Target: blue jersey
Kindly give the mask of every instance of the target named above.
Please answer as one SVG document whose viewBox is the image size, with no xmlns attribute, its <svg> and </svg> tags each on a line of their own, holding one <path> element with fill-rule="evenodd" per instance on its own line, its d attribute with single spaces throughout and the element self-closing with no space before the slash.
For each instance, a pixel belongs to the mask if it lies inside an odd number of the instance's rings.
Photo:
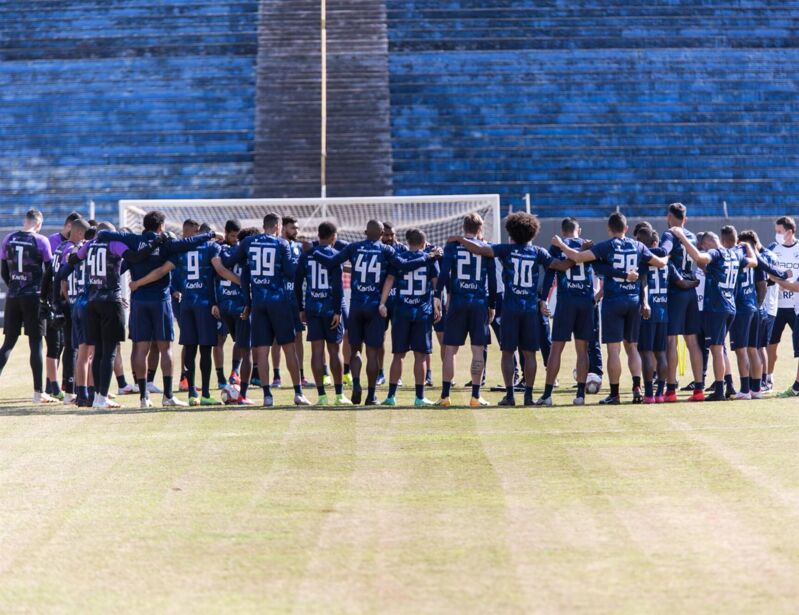
<svg viewBox="0 0 799 615">
<path fill-rule="evenodd" d="M 239 314 L 243 311 L 245 304 L 241 286 L 217 275 L 215 276 L 216 288 L 216 298 L 219 309 L 223 312 L 229 314 Z M 232 246 L 226 245 L 220 246 L 220 256 L 223 260 L 229 257 Z M 231 271 L 241 279 L 242 271 L 242 265 L 239 263 L 232 267 Z"/>
<path fill-rule="evenodd" d="M 592 247 L 591 251 L 599 262 L 604 263 L 621 272 L 627 273 L 638 270 L 640 265 L 649 263 L 653 256 L 649 249 L 639 242 L 627 237 L 615 237 L 599 243 Z M 639 282 L 631 282 L 606 275 L 604 283 L 604 301 L 619 300 L 638 304 L 640 291 Z"/>
<path fill-rule="evenodd" d="M 594 295 L 594 272 L 591 263 L 577 263 L 565 272 L 548 270 L 544 279 L 544 292 L 547 293 L 552 283 L 553 278 L 557 275 L 557 293 L 558 301 L 593 301 Z M 572 249 L 580 251 L 585 240 L 575 237 L 562 240 Z M 551 246 L 549 252 L 554 259 L 561 260 L 567 260 L 558 246 Z"/>
<path fill-rule="evenodd" d="M 215 289 L 215 271 L 212 261 L 220 255 L 220 247 L 216 242 L 210 241 L 181 254 L 175 255 L 170 259 L 175 266 L 173 277 L 177 289 L 181 294 L 181 305 L 194 306 L 210 306 L 216 304 Z"/>
<path fill-rule="evenodd" d="M 81 260 L 66 277 L 68 302 L 72 305 L 78 302 L 87 302 L 86 285 L 86 260 Z M 74 245 L 67 251 L 62 254 L 61 265 L 60 270 L 66 267 L 70 255 L 78 252 L 85 242 L 83 242 L 79 245 Z"/>
<path fill-rule="evenodd" d="M 56 276 L 63 266 L 67 264 L 67 260 L 70 254 L 74 251 L 76 247 L 74 243 L 68 240 L 65 240 L 60 242 L 54 251 L 52 261 L 53 275 Z M 51 291 L 51 299 L 54 305 L 62 304 L 63 300 L 61 292 L 60 284 L 53 284 Z"/>
<path fill-rule="evenodd" d="M 297 304 L 300 310 L 314 316 L 321 316 L 329 319 L 335 314 L 341 314 L 343 305 L 343 292 L 342 271 L 340 266 L 327 268 L 317 257 L 320 253 L 332 258 L 338 252 L 333 246 L 320 246 L 318 251 L 305 253 L 300 257 L 295 276 L 294 291 Z"/>
<path fill-rule="evenodd" d="M 411 321 L 425 321 L 430 319 L 433 313 L 432 302 L 435 287 L 434 282 L 439 276 L 439 265 L 433 261 L 428 261 L 427 265 L 405 273 L 400 273 L 394 265 L 390 269 L 390 273 L 395 279 L 392 289 L 396 291 L 396 298 L 393 308 L 393 317 Z M 398 253 L 398 260 L 405 261 L 415 259 L 424 254 L 424 251 L 414 252 L 406 249 Z"/>
<path fill-rule="evenodd" d="M 292 240 L 287 240 L 289 247 L 290 254 L 295 272 L 303 252 L 303 248 L 302 243 Z M 295 302 L 295 296 L 294 292 L 295 286 L 295 277 L 286 280 L 286 289 L 291 300 Z"/>
<path fill-rule="evenodd" d="M 397 287 L 395 283 L 391 289 L 386 304 L 389 309 L 392 309 L 395 303 L 397 294 Z M 397 255 L 407 251 L 409 249 L 404 244 L 398 243 L 392 244 L 385 244 L 391 246 L 395 251 Z"/>
<path fill-rule="evenodd" d="M 539 275 L 540 265 L 547 269 L 553 261 L 552 256 L 545 250 L 537 246 L 513 244 L 492 244 L 493 256 L 502 264 L 502 278 L 504 289 L 502 304 L 502 313 L 537 311 L 539 299 L 538 295 Z"/>
<path fill-rule="evenodd" d="M 669 281 L 673 275 L 678 275 L 673 264 L 669 262 L 668 266 L 663 268 L 659 268 L 651 266 L 644 266 L 639 275 L 645 275 L 646 279 L 649 305 L 651 309 L 650 322 L 657 323 L 667 322 L 668 318 L 667 300 Z"/>
<path fill-rule="evenodd" d="M 659 243 L 664 252 L 669 255 L 669 260 L 674 266 L 678 274 L 683 278 L 692 280 L 695 279 L 695 266 L 683 244 L 676 238 L 670 230 L 663 232 Z M 692 245 L 696 246 L 696 236 L 690 230 L 682 229 L 686 238 Z M 671 290 L 678 292 L 682 292 L 678 287 L 672 285 Z"/>
<path fill-rule="evenodd" d="M 77 253 L 78 258 L 85 261 L 86 272 L 87 297 L 89 302 L 120 302 L 122 297 L 121 284 L 121 276 L 122 256 L 128 249 L 126 245 L 121 242 L 98 238 L 83 244 Z"/>
<path fill-rule="evenodd" d="M 735 303 L 736 307 L 736 311 L 750 312 L 754 312 L 758 311 L 757 295 L 755 283 L 756 279 L 756 269 L 741 267 L 738 272 L 736 283 Z M 734 248 L 741 258 L 746 258 L 747 254 L 741 247 Z"/>
<path fill-rule="evenodd" d="M 486 305 L 493 308 L 496 301 L 496 267 L 493 259 L 472 254 L 458 243 L 449 243 L 445 246 L 438 286 L 438 291 L 446 289 L 450 298 L 450 307 L 467 304 Z M 489 244 L 478 240 L 472 240 L 477 244 L 485 246 Z"/>
<path fill-rule="evenodd" d="M 286 240 L 270 234 L 258 234 L 246 238 L 231 250 L 229 256 L 222 262 L 229 268 L 241 263 L 249 277 L 248 292 L 243 294 L 246 305 L 286 301 L 293 301 L 286 290 L 288 278 L 293 279 L 295 269 L 289 245 Z"/>
<path fill-rule="evenodd" d="M 0 248 L 0 252 L 8 267 L 10 279 L 8 287 L 8 297 L 33 296 L 40 294 L 42 290 L 42 284 L 45 264 L 52 261 L 51 247 L 47 237 L 36 233 L 21 231 L 17 231 L 5 237 Z"/>
<path fill-rule="evenodd" d="M 711 257 L 712 261 L 705 266 L 706 279 L 703 308 L 704 312 L 736 314 L 736 289 L 739 271 L 742 266 L 743 255 L 736 249 L 729 249 L 721 247 L 717 249 L 712 249 L 707 252 Z"/>
</svg>

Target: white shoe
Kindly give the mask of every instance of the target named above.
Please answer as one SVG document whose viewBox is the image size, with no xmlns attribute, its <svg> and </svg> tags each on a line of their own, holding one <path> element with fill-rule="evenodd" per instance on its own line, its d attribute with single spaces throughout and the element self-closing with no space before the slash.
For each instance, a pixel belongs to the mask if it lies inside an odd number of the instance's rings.
<svg viewBox="0 0 799 615">
<path fill-rule="evenodd" d="M 759 391 L 755 392 L 750 392 L 751 399 L 765 399 L 769 396 L 768 395 L 766 391 Z"/>
<path fill-rule="evenodd" d="M 573 400 L 573 405 L 577 406 L 581 406 L 585 404 L 585 398 L 583 397 L 575 397 Z"/>
<path fill-rule="evenodd" d="M 73 393 L 65 393 L 65 396 L 63 402 L 65 404 L 75 404 L 77 401 L 77 395 Z"/>
<path fill-rule="evenodd" d="M 115 399 L 116 397 L 116 395 L 110 392 L 109 391 L 107 398 L 108 399 Z"/>
<path fill-rule="evenodd" d="M 738 391 L 740 392 L 737 392 L 734 398 L 736 400 L 750 400 L 751 398 L 751 393 L 745 393 Z"/>
<path fill-rule="evenodd" d="M 170 398 L 164 397 L 161 405 L 163 407 L 188 407 L 188 403 L 181 400 L 174 396 Z"/>
<path fill-rule="evenodd" d="M 118 389 L 118 395 L 127 395 L 131 394 L 138 393 L 138 387 L 130 383 L 129 382 L 126 386 Z"/>
<path fill-rule="evenodd" d="M 121 408 L 121 405 L 109 399 L 96 393 L 92 408 L 103 409 L 114 409 Z"/>
<path fill-rule="evenodd" d="M 295 395 L 294 400 L 294 404 L 298 406 L 310 406 L 312 405 L 310 401 L 303 395 Z"/>
<path fill-rule="evenodd" d="M 536 406 L 548 406 L 548 407 L 553 405 L 553 401 L 551 396 L 547 397 L 546 397 L 541 396 L 535 403 Z"/>
<path fill-rule="evenodd" d="M 153 407 L 152 401 L 148 398 L 145 398 L 140 400 L 140 408 L 144 409 L 148 409 Z"/>
<path fill-rule="evenodd" d="M 162 394 L 163 392 L 159 387 L 154 384 L 154 382 L 148 382 L 147 385 L 147 391 L 151 394 Z"/>
<path fill-rule="evenodd" d="M 273 407 L 274 405 L 274 400 L 272 395 L 269 395 L 264 397 L 263 406 L 266 407 Z"/>
<path fill-rule="evenodd" d="M 131 387 L 131 393 L 134 394 L 138 394 L 141 392 L 137 383 L 130 383 L 132 384 L 127 385 Z"/>
<path fill-rule="evenodd" d="M 49 394 L 41 392 L 34 392 L 33 403 L 38 404 L 49 405 L 61 403 L 60 400 L 50 396 Z"/>
</svg>

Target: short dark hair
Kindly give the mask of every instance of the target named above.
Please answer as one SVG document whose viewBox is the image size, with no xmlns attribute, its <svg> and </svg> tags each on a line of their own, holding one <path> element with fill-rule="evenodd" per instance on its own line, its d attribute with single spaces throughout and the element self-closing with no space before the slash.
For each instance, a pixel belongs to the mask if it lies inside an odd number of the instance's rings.
<svg viewBox="0 0 799 615">
<path fill-rule="evenodd" d="M 281 222 L 282 225 L 285 226 L 291 224 L 297 224 L 298 221 L 296 217 L 292 216 L 283 216 Z"/>
<path fill-rule="evenodd" d="M 159 211 L 150 211 L 143 217 L 143 228 L 147 231 L 157 231 L 165 222 L 166 217 L 165 214 Z"/>
<path fill-rule="evenodd" d="M 239 231 L 237 239 L 240 241 L 244 240 L 247 237 L 261 233 L 256 227 L 247 227 Z"/>
<path fill-rule="evenodd" d="M 97 232 L 97 228 L 93 226 L 89 226 L 85 233 L 84 238 L 87 241 L 92 239 L 96 236 Z"/>
<path fill-rule="evenodd" d="M 684 220 L 686 216 L 687 210 L 685 206 L 681 203 L 677 202 L 669 205 L 668 208 L 668 212 L 678 220 Z"/>
<path fill-rule="evenodd" d="M 87 221 L 82 218 L 77 218 L 71 222 L 73 228 L 81 229 L 85 231 L 90 228 L 90 226 Z"/>
<path fill-rule="evenodd" d="M 425 246 L 427 241 L 425 233 L 420 229 L 416 228 L 412 228 L 406 231 L 405 238 L 409 245 L 420 246 Z"/>
<path fill-rule="evenodd" d="M 657 236 L 653 229 L 647 224 L 638 224 L 635 234 L 636 239 L 647 247 L 652 247 L 654 244 Z"/>
<path fill-rule="evenodd" d="M 615 233 L 624 233 L 627 226 L 627 221 L 625 216 L 619 212 L 614 212 L 609 216 L 608 220 L 607 225 L 610 230 Z"/>
<path fill-rule="evenodd" d="M 225 226 L 225 233 L 238 232 L 242 229 L 241 224 L 238 220 L 231 219 L 226 221 Z"/>
<path fill-rule="evenodd" d="M 793 218 L 788 216 L 782 216 L 776 220 L 775 224 L 778 225 L 783 226 L 783 228 L 790 230 L 795 233 L 796 231 L 796 224 Z"/>
<path fill-rule="evenodd" d="M 387 230 L 392 231 L 394 230 L 394 226 L 393 223 L 384 221 L 382 224 L 383 224 L 384 231 Z"/>
<path fill-rule="evenodd" d="M 271 212 L 265 215 L 263 219 L 263 228 L 269 228 L 275 227 L 281 222 L 281 217 L 277 213 Z"/>
<path fill-rule="evenodd" d="M 466 233 L 475 234 L 480 231 L 483 225 L 483 219 L 477 212 L 473 212 L 466 215 L 463 220 L 463 228 Z"/>
<path fill-rule="evenodd" d="M 200 223 L 192 218 L 188 218 L 183 221 L 183 227 L 200 227 Z"/>
<path fill-rule="evenodd" d="M 76 211 L 72 211 L 66 216 L 64 224 L 66 224 L 74 222 L 74 221 L 82 218 L 81 214 Z"/>
<path fill-rule="evenodd" d="M 105 230 L 110 231 L 115 231 L 115 226 L 111 223 L 106 221 L 98 222 L 97 229 L 99 231 Z"/>
<path fill-rule="evenodd" d="M 525 212 L 515 212 L 506 217 L 505 227 L 509 236 L 514 243 L 521 244 L 526 244 L 533 240 L 537 234 L 540 228 L 540 223 L 536 216 Z"/>
<path fill-rule="evenodd" d="M 35 208 L 31 208 L 26 212 L 25 217 L 26 219 L 35 223 L 41 223 L 43 220 L 43 216 L 42 212 Z"/>
<path fill-rule="evenodd" d="M 213 230 L 210 225 L 206 222 L 202 222 L 199 227 L 199 231 L 202 233 L 207 233 L 212 231 Z"/>
<path fill-rule="evenodd" d="M 743 241 L 748 243 L 754 247 L 756 247 L 760 245 L 759 237 L 755 231 L 751 229 L 747 229 L 740 232 L 738 236 L 739 241 Z"/>
<path fill-rule="evenodd" d="M 318 229 L 318 236 L 320 240 L 324 240 L 328 239 L 333 236 L 337 232 L 337 228 L 335 224 L 328 221 L 326 221 L 319 224 Z"/>
<path fill-rule="evenodd" d="M 725 225 L 720 229 L 720 233 L 722 237 L 728 237 L 737 238 L 737 231 L 734 226 L 730 225 Z"/>
<path fill-rule="evenodd" d="M 635 226 L 633 232 L 633 236 L 637 236 L 640 229 L 645 228 L 652 230 L 653 228 L 651 224 L 647 221 L 639 221 Z"/>
<path fill-rule="evenodd" d="M 565 234 L 574 232 L 578 225 L 577 219 L 573 217 L 567 217 L 562 220 L 561 225 L 561 232 Z"/>
</svg>

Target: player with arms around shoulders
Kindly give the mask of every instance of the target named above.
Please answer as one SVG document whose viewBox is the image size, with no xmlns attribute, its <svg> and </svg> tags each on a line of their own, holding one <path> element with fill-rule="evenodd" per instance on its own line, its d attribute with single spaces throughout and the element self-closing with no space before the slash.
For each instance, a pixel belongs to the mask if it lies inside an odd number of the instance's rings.
<svg viewBox="0 0 799 615">
<path fill-rule="evenodd" d="M 23 329 L 28 339 L 30 351 L 30 366 L 32 371 L 34 388 L 33 404 L 51 404 L 59 401 L 42 391 L 42 373 L 43 369 L 42 340 L 46 332 L 46 313 L 49 309 L 48 301 L 52 279 L 52 252 L 50 242 L 40 232 L 44 218 L 39 210 L 31 209 L 25 215 L 22 230 L 14 232 L 5 237 L 0 248 L 2 254 L 1 275 L 8 289 L 5 307 L 4 330 L 5 339 L 0 350 L 0 374 L 5 367 Z"/>
<path fill-rule="evenodd" d="M 329 404 L 324 382 L 325 345 L 329 356 L 329 367 L 333 378 L 335 393 L 335 405 L 352 405 L 351 401 L 343 395 L 343 365 L 341 353 L 341 345 L 344 335 L 343 318 L 343 287 L 341 266 L 329 268 L 317 260 L 317 255 L 322 252 L 329 256 L 336 255 L 337 229 L 333 223 L 323 221 L 318 228 L 319 251 L 303 253 L 299 260 L 293 287 L 301 321 L 307 326 L 307 339 L 311 344 L 311 366 L 318 393 L 317 405 L 324 406 Z"/>
<path fill-rule="evenodd" d="M 779 344 L 784 329 L 787 324 L 792 330 L 794 356 L 799 358 L 799 325 L 797 312 L 799 296 L 799 292 L 791 290 L 792 284 L 778 285 L 775 291 L 777 296 L 777 309 L 767 350 L 768 358 L 767 380 L 770 388 L 773 388 L 773 372 L 777 361 Z M 775 242 L 768 247 L 775 257 L 775 267 L 784 270 L 792 271 L 794 278 L 799 277 L 799 242 L 796 238 L 796 224 L 794 218 L 787 216 L 782 216 L 775 221 Z"/>
<path fill-rule="evenodd" d="M 383 405 L 396 406 L 396 393 L 402 373 L 402 363 L 408 351 L 414 354 L 415 407 L 433 406 L 434 402 L 425 398 L 424 391 L 428 361 L 432 351 L 432 324 L 441 317 L 440 310 L 434 306 L 433 294 L 438 276 L 438 264 L 430 259 L 425 266 L 401 275 L 392 265 L 384 283 L 379 309 L 381 315 L 387 319 L 389 312 L 387 305 L 392 289 L 395 293 L 391 318 L 391 329 L 393 357 L 389 372 L 389 391 Z M 397 255 L 400 260 L 416 259 L 425 254 L 426 235 L 420 229 L 410 229 L 407 233 L 408 248 Z"/>
<path fill-rule="evenodd" d="M 622 342 L 628 358 L 628 365 L 633 381 L 633 403 L 640 403 L 644 400 L 640 389 L 642 369 L 637 346 L 640 328 L 641 288 L 638 282 L 619 280 L 612 276 L 605 276 L 601 311 L 602 327 L 602 341 L 606 344 L 610 395 L 599 404 L 620 404 L 619 383 L 622 372 L 620 354 Z M 642 265 L 649 265 L 659 268 L 667 266 L 667 259 L 653 255 L 641 242 L 625 236 L 628 229 L 626 217 L 617 211 L 609 216 L 607 225 L 610 238 L 595 245 L 587 251 L 577 251 L 570 247 L 557 236 L 553 238 L 553 244 L 559 247 L 567 257 L 577 263 L 597 261 L 625 273 L 637 272 Z"/>
</svg>

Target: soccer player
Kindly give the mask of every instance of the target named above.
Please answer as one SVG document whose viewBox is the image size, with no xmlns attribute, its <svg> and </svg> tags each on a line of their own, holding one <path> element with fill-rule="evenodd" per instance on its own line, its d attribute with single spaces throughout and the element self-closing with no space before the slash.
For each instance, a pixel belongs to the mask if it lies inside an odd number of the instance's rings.
<svg viewBox="0 0 799 615">
<path fill-rule="evenodd" d="M 213 349 L 217 341 L 217 321 L 221 318 L 216 296 L 214 274 L 234 283 L 241 283 L 238 277 L 222 265 L 219 243 L 209 240 L 186 251 L 172 256 L 169 261 L 142 278 L 131 282 L 130 287 L 134 292 L 139 288 L 153 283 L 174 271 L 178 290 L 181 294 L 180 323 L 180 345 L 185 349 L 185 363 L 189 387 L 189 406 L 209 406 L 220 405 L 219 401 L 211 396 L 210 389 Z M 198 348 L 200 353 L 201 397 L 197 393 L 195 378 L 196 359 Z"/>
<path fill-rule="evenodd" d="M 152 283 L 138 288 L 131 294 L 130 309 L 130 336 L 133 342 L 133 370 L 138 381 L 141 407 L 146 408 L 153 407 L 149 398 L 148 371 L 148 357 L 153 341 L 158 346 L 164 385 L 162 406 L 186 406 L 185 402 L 173 396 L 173 375 L 172 342 L 174 338 L 174 322 L 170 291 L 171 276 L 164 276 Z M 155 249 L 147 258 L 140 262 L 130 262 L 131 281 L 139 280 L 161 266 L 173 256 L 186 251 L 215 237 L 215 233 L 210 232 L 183 239 L 170 239 Z M 165 231 L 165 215 L 158 211 L 152 211 L 143 216 L 143 234 L 99 232 L 97 238 L 123 242 L 130 251 L 138 250 L 156 240 Z"/>
<path fill-rule="evenodd" d="M 699 309 L 696 288 L 681 288 L 675 284 L 670 284 L 667 297 L 668 314 L 667 318 L 668 338 L 668 376 L 665 402 L 676 402 L 678 352 L 677 347 L 677 339 L 679 335 L 683 336 L 690 359 L 694 380 L 692 401 L 700 401 L 704 400 L 702 365 L 702 350 L 698 336 L 703 322 Z M 693 279 L 695 266 L 691 261 L 686 250 L 669 229 L 661 235 L 660 245 L 682 279 Z M 666 220 L 668 228 L 678 227 L 684 230 L 684 236 L 696 247 L 696 236 L 685 228 L 687 217 L 687 208 L 679 202 L 669 205 Z"/>
<path fill-rule="evenodd" d="M 758 354 L 762 367 L 761 388 L 764 393 L 771 391 L 772 385 L 767 378 L 767 374 L 769 362 L 767 349 L 770 341 L 773 327 L 778 309 L 778 295 L 781 289 L 769 276 L 763 276 L 760 267 L 758 267 L 758 274 L 756 283 L 758 287 L 758 301 L 760 305 L 760 330 L 758 336 Z M 766 262 L 772 267 L 776 267 L 777 259 L 773 252 L 763 246 L 755 231 L 745 231 L 751 233 L 756 245 L 756 251 L 760 259 Z M 794 272 L 789 270 L 786 275 L 793 276 Z"/>
<path fill-rule="evenodd" d="M 450 392 L 454 375 L 454 361 L 459 348 L 464 345 L 468 334 L 472 352 L 471 371 L 472 394 L 470 400 L 470 407 L 482 407 L 490 404 L 479 395 L 485 366 L 484 351 L 490 340 L 489 326 L 494 317 L 497 298 L 496 264 L 490 259 L 472 253 L 458 242 L 447 242 L 435 293 L 436 309 L 440 311 L 441 294 L 445 289 L 449 297 L 448 311 L 445 325 L 441 399 L 436 403 L 442 407 L 451 407 Z M 483 220 L 476 212 L 465 216 L 463 223 L 464 238 L 484 247 L 489 245 L 477 238 L 483 227 Z"/>
<path fill-rule="evenodd" d="M 392 223 L 383 221 L 383 233 L 381 239 L 382 243 L 391 246 L 398 253 L 404 252 L 409 248 L 397 240 L 394 227 Z M 385 319 L 386 328 L 387 330 L 392 321 L 393 307 L 396 301 L 396 289 L 393 285 L 386 303 L 387 315 Z M 378 376 L 376 382 L 377 386 L 382 386 L 385 382 L 384 368 L 385 346 L 380 346 L 378 359 L 379 365 Z"/>
<path fill-rule="evenodd" d="M 734 319 L 736 310 L 736 302 L 735 298 L 738 273 L 741 268 L 752 268 L 757 266 L 757 260 L 749 244 L 744 243 L 745 254 L 733 249 L 724 248 L 715 233 L 706 233 L 703 237 L 703 245 L 697 248 L 680 226 L 670 228 L 672 234 L 683 246 L 694 263 L 705 269 L 706 279 L 703 309 L 703 330 L 709 341 L 711 355 L 713 359 L 714 383 L 714 391 L 706 400 L 711 401 L 722 401 L 726 399 L 724 384 L 726 369 L 724 354 L 724 344 L 727 333 Z"/>
<path fill-rule="evenodd" d="M 242 289 L 245 303 L 244 314 L 251 317 L 251 339 L 261 374 L 268 375 L 270 348 L 275 343 L 283 348 L 287 365 L 294 387 L 294 404 L 300 406 L 306 406 L 311 404 L 303 394 L 298 359 L 294 347 L 296 335 L 296 327 L 293 315 L 294 300 L 289 295 L 287 288 L 287 279 L 294 276 L 295 266 L 288 241 L 279 236 L 281 218 L 275 213 L 268 213 L 263 219 L 263 233 L 247 237 L 231 250 L 222 263 L 229 268 L 242 264 Z M 263 379 L 264 406 L 269 407 L 275 405 L 268 379 Z"/>
<path fill-rule="evenodd" d="M 792 285 L 788 285 L 779 285 L 777 292 L 778 306 L 767 351 L 768 361 L 767 380 L 771 389 L 773 385 L 773 373 L 778 356 L 778 348 L 785 325 L 791 326 L 793 341 L 794 356 L 799 358 L 799 328 L 795 311 L 799 295 L 790 289 Z M 796 239 L 796 224 L 793 218 L 786 216 L 782 216 L 775 221 L 775 242 L 768 247 L 776 258 L 775 266 L 781 270 L 792 270 L 795 274 L 799 274 L 799 243 Z"/>
<path fill-rule="evenodd" d="M 365 405 L 378 405 L 375 394 L 379 365 L 379 349 L 383 346 L 385 335 L 385 318 L 379 314 L 378 309 L 383 286 L 389 265 L 393 265 L 402 273 L 424 266 L 427 260 L 440 257 L 440 250 L 406 261 L 399 261 L 393 248 L 382 243 L 383 225 L 379 220 L 368 220 L 365 231 L 366 239 L 348 244 L 339 243 L 342 248 L 337 254 L 330 256 L 318 245 L 314 250 L 316 259 L 329 268 L 336 268 L 348 260 L 352 266 L 351 293 L 347 332 L 351 350 L 350 363 L 353 383 L 352 404 L 360 404 L 362 397 L 360 378 L 362 365 L 361 348 L 366 345 L 366 369 L 368 384 Z"/>
<path fill-rule="evenodd" d="M 0 374 L 5 367 L 23 329 L 28 339 L 30 351 L 30 366 L 32 371 L 34 387 L 33 403 L 38 404 L 58 403 L 57 399 L 42 391 L 42 340 L 46 331 L 46 312 L 52 278 L 52 251 L 48 239 L 39 233 L 43 222 L 43 216 L 38 210 L 30 209 L 25 216 L 22 230 L 14 232 L 5 237 L 0 248 L 2 259 L 0 272 L 8 290 L 5 307 L 4 328 L 5 339 L 0 350 Z"/>
<path fill-rule="evenodd" d="M 619 384 L 621 373 L 620 349 L 623 342 L 628 360 L 628 365 L 633 381 L 633 403 L 640 403 L 644 400 L 640 390 L 641 380 L 641 360 L 637 348 L 640 325 L 640 286 L 638 282 L 620 281 L 611 276 L 605 276 L 601 313 L 602 327 L 602 341 L 607 345 L 607 368 L 610 385 L 610 395 L 599 403 L 615 405 L 620 403 Z M 667 266 L 667 260 L 652 254 L 643 244 L 625 236 L 628 229 L 626 218 L 621 213 L 615 212 L 609 216 L 607 225 L 610 238 L 597 244 L 585 251 L 577 251 L 565 244 L 560 237 L 553 237 L 553 243 L 559 247 L 567 257 L 577 263 L 597 261 L 625 273 L 637 271 L 641 266 L 646 264 L 659 268 Z"/>
<path fill-rule="evenodd" d="M 425 398 L 424 391 L 427 365 L 432 351 L 432 332 L 433 322 L 441 318 L 433 303 L 433 294 L 438 276 L 439 265 L 431 259 L 427 265 L 401 275 L 394 267 L 390 267 L 383 286 L 379 308 L 382 318 L 389 318 L 388 301 L 392 289 L 396 290 L 391 323 L 392 349 L 393 357 L 389 373 L 389 392 L 382 405 L 396 406 L 396 393 L 402 374 L 402 363 L 408 351 L 414 352 L 415 407 L 430 407 L 435 403 Z M 398 258 L 404 261 L 425 255 L 426 235 L 420 229 L 410 229 L 407 233 L 408 249 L 399 252 Z"/>
<path fill-rule="evenodd" d="M 307 327 L 307 339 L 312 345 L 311 366 L 318 393 L 317 405 L 322 406 L 329 405 L 324 382 L 325 345 L 328 352 L 330 369 L 333 377 L 336 405 L 352 405 L 351 401 L 343 395 L 341 344 L 344 336 L 343 317 L 343 287 L 341 266 L 328 268 L 317 260 L 315 252 L 305 252 L 300 256 L 293 286 L 297 305 L 300 311 L 300 319 Z M 320 251 L 330 256 L 336 255 L 337 227 L 329 222 L 322 222 L 318 228 L 318 236 Z"/>
</svg>

